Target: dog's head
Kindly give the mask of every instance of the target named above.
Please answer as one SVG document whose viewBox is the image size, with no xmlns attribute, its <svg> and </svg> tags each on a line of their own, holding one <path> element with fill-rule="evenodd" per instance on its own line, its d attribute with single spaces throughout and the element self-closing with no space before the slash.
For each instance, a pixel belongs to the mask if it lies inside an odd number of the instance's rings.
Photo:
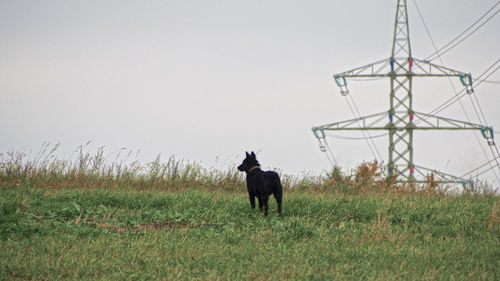
<svg viewBox="0 0 500 281">
<path fill-rule="evenodd" d="M 260 166 L 259 162 L 256 160 L 256 156 L 254 152 L 252 151 L 250 155 L 247 151 L 246 153 L 246 157 L 243 161 L 242 164 L 237 167 L 239 171 L 246 172 L 248 173 L 252 168 Z"/>
</svg>

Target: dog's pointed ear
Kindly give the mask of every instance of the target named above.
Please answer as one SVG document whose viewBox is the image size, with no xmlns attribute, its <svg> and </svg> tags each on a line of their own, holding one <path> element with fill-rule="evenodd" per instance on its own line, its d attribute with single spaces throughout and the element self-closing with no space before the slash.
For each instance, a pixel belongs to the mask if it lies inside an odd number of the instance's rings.
<svg viewBox="0 0 500 281">
<path fill-rule="evenodd" d="M 248 152 L 244 152 L 246 153 L 246 158 L 250 158 L 250 154 Z"/>
<path fill-rule="evenodd" d="M 255 153 L 252 151 L 251 153 L 251 157 L 255 159 L 256 157 Z"/>
</svg>

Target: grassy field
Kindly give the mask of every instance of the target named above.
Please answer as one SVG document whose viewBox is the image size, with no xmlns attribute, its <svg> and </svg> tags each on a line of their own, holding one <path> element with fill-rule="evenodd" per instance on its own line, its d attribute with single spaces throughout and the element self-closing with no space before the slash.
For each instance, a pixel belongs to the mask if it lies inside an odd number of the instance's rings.
<svg viewBox="0 0 500 281">
<path fill-rule="evenodd" d="M 270 201 L 270 217 L 262 217 L 258 211 L 250 209 L 242 177 L 234 171 L 221 172 L 200 170 L 191 164 L 167 163 L 148 164 L 135 174 L 106 173 L 107 166 L 73 165 L 51 161 L 37 165 L 12 158 L 4 160 L 0 176 L 0 280 L 115 280 L 119 279 L 136 280 L 357 280 L 500 280 L 500 199 L 496 196 L 468 192 L 450 195 L 442 192 L 436 187 L 398 187 L 380 179 L 375 165 L 362 164 L 351 176 L 336 171 L 318 179 L 289 179 L 285 189 L 283 216 L 277 216 L 275 200 Z M 372 169 L 368 176 L 361 176 L 363 167 Z"/>
</svg>

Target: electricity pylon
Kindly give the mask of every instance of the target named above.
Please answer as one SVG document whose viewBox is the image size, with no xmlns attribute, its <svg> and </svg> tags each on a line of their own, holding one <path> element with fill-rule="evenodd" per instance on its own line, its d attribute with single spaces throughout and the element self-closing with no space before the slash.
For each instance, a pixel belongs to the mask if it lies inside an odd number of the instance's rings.
<svg viewBox="0 0 500 281">
<path fill-rule="evenodd" d="M 480 130 L 484 138 L 488 140 L 489 145 L 493 145 L 493 129 L 481 125 L 414 111 L 413 106 L 413 78 L 420 77 L 458 77 L 468 93 L 473 94 L 472 78 L 470 74 L 434 64 L 424 60 L 420 60 L 412 57 L 408 23 L 408 17 L 406 0 L 398 0 L 394 28 L 391 57 L 340 73 L 333 76 L 336 83 L 340 88 L 340 93 L 345 96 L 349 94 L 347 83 L 347 78 L 390 78 L 389 111 L 319 126 L 312 128 L 314 134 L 318 139 L 322 147 L 326 145 L 325 131 L 352 130 L 383 130 L 388 131 L 389 140 L 388 155 L 388 173 L 396 177 L 398 181 L 423 182 L 427 180 L 420 180 L 414 175 L 418 174 L 425 179 L 430 171 L 437 177 L 436 182 L 459 182 L 464 183 L 464 179 L 423 167 L 414 164 L 413 139 L 415 130 Z"/>
</svg>

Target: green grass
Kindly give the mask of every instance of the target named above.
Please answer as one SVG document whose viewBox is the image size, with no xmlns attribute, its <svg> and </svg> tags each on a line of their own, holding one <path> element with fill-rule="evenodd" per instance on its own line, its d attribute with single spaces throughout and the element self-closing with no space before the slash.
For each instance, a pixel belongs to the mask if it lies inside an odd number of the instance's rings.
<svg viewBox="0 0 500 281">
<path fill-rule="evenodd" d="M 277 216 L 275 202 L 270 203 L 270 217 L 262 217 L 256 210 L 250 210 L 246 195 L 242 192 L 211 191 L 188 188 L 181 191 L 167 192 L 160 190 L 137 191 L 126 189 L 66 189 L 40 189 L 26 186 L 1 189 L 0 208 L 0 280 L 120 279 L 213 280 L 267 279 L 322 280 L 342 279 L 355 280 L 498 280 L 500 276 L 500 203 L 497 196 L 433 196 L 386 194 L 382 193 L 340 194 L 289 192 L 285 194 L 283 217 Z"/>
<path fill-rule="evenodd" d="M 152 162 L 144 164 L 119 157 L 109 164 L 101 147 L 93 156 L 83 146 L 78 149 L 74 160 L 61 160 L 54 156 L 58 147 L 45 144 L 34 158 L 18 152 L 0 153 L 0 280 L 278 280 L 500 280 L 500 199 L 487 184 L 480 183 L 460 193 L 452 192 L 434 182 L 424 185 L 401 185 L 384 176 L 383 167 L 377 162 L 363 163 L 355 170 L 346 173 L 337 167 L 325 175 L 296 177 L 281 175 L 284 188 L 283 217 L 276 216 L 276 203 L 271 197 L 269 217 L 262 217 L 258 211 L 250 209 L 243 175 L 232 166 L 225 171 L 207 169 L 196 163 L 177 161 L 172 155 L 165 163 L 159 157 Z"/>
</svg>

